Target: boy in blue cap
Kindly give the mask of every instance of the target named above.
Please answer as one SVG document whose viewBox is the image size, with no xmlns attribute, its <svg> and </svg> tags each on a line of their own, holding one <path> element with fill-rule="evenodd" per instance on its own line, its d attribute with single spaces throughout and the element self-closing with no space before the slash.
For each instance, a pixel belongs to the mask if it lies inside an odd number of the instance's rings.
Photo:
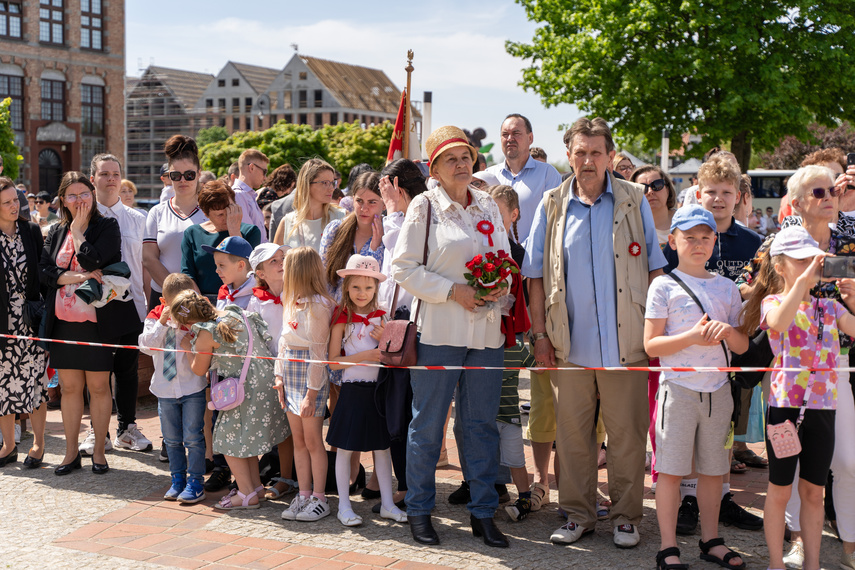
<svg viewBox="0 0 855 570">
<path fill-rule="evenodd" d="M 744 568 L 743 561 L 725 546 L 718 534 L 718 522 L 722 488 L 722 476 L 730 469 L 729 454 L 726 445 L 731 427 L 733 405 L 727 372 L 672 372 L 661 374 L 657 406 L 656 434 L 658 479 L 656 496 L 657 514 L 661 538 L 661 549 L 657 556 L 657 567 L 680 563 L 676 539 L 677 514 L 681 502 L 680 479 L 693 471 L 693 458 L 698 475 L 697 493 L 702 531 L 701 558 L 732 568 Z M 739 291 L 734 283 L 725 277 L 709 272 L 706 267 L 716 245 L 716 221 L 712 213 L 697 204 L 678 209 L 672 220 L 669 244 L 679 255 L 679 264 L 670 275 L 657 277 L 649 288 L 645 317 L 644 346 L 650 357 L 659 357 L 662 367 L 708 366 L 723 367 L 728 365 L 727 348 L 741 355 L 748 347 L 748 337 L 737 330 L 742 303 Z"/>
<path fill-rule="evenodd" d="M 226 305 L 235 304 L 245 310 L 252 295 L 252 283 L 249 277 L 251 270 L 249 259 L 253 249 L 249 242 L 238 236 L 229 236 L 216 246 L 202 245 L 202 251 L 213 254 L 217 273 L 224 283 L 218 292 L 216 308 L 222 310 Z"/>
</svg>

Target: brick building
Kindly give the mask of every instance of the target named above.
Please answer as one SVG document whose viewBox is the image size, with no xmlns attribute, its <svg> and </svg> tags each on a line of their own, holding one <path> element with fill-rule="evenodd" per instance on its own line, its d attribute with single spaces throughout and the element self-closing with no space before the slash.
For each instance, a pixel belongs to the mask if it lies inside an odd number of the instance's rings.
<svg viewBox="0 0 855 570">
<path fill-rule="evenodd" d="M 12 124 L 23 160 L 18 180 L 32 190 L 56 193 L 62 172 L 72 170 L 88 170 L 91 157 L 100 152 L 109 151 L 124 160 L 125 116 L 124 93 L 125 71 L 125 8 L 123 0 L 20 0 L 0 2 L 0 98 L 12 97 Z"/>
</svg>

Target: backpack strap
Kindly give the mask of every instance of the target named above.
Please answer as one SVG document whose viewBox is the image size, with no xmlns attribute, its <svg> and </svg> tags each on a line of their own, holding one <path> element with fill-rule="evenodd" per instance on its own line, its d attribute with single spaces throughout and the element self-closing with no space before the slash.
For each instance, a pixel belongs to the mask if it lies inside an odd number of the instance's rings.
<svg viewBox="0 0 855 570">
<path fill-rule="evenodd" d="M 673 272 L 668 274 L 668 276 L 678 283 L 686 292 L 698 306 L 704 315 L 705 313 L 709 318 L 709 314 L 704 307 L 696 295 L 686 283 Z M 730 367 L 730 360 L 728 350 L 723 340 L 719 341 L 725 356 L 726 365 Z"/>
</svg>

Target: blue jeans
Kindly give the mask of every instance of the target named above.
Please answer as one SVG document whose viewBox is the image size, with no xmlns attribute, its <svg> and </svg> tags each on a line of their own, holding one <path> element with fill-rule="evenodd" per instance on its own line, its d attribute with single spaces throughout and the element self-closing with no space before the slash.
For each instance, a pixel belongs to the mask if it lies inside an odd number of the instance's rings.
<svg viewBox="0 0 855 570">
<path fill-rule="evenodd" d="M 407 490 L 406 500 L 408 516 L 429 515 L 435 505 L 436 486 L 435 481 L 436 464 L 439 458 L 446 414 L 456 389 L 456 424 L 460 425 L 458 444 L 462 443 L 470 489 L 469 511 L 477 518 L 492 518 L 498 505 L 498 495 L 494 487 L 498 466 L 499 435 L 496 425 L 502 382 L 502 370 L 453 370 L 445 371 L 411 370 L 411 381 L 413 396 L 413 418 L 409 426 L 407 446 Z M 418 343 L 418 364 L 426 366 L 441 365 L 483 366 L 502 367 L 504 348 L 475 350 L 464 347 L 434 346 Z"/>
<path fill-rule="evenodd" d="M 164 442 L 166 446 L 170 469 L 173 475 L 186 475 L 190 479 L 202 480 L 206 471 L 205 458 L 205 442 L 203 430 L 206 405 L 205 390 L 179 398 L 158 398 L 158 410 Z"/>
</svg>

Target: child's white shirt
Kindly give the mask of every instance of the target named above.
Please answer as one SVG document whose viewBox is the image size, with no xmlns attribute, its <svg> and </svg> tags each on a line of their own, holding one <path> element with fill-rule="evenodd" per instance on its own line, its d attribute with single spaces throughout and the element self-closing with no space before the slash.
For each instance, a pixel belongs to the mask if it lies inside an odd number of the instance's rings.
<svg viewBox="0 0 855 570">
<path fill-rule="evenodd" d="M 278 353 L 278 341 L 282 333 L 283 317 L 283 308 L 279 299 L 265 290 L 255 286 L 252 290 L 252 296 L 249 300 L 246 309 L 247 312 L 257 312 L 267 324 L 272 339 L 268 346 L 272 355 L 276 356 Z"/>
<path fill-rule="evenodd" d="M 253 286 L 254 280 L 249 276 L 246 281 L 236 289 L 231 286 L 226 284 L 222 285 L 218 292 L 218 296 L 216 306 L 217 310 L 222 310 L 228 305 L 234 304 L 245 310 L 247 307 L 250 299 L 253 295 Z"/>
<path fill-rule="evenodd" d="M 163 375 L 164 352 L 141 348 L 141 352 L 152 356 L 154 371 L 151 379 L 150 388 L 151 393 L 160 398 L 172 398 L 176 399 L 203 391 L 207 386 L 207 377 L 195 375 L 190 368 L 189 354 L 181 352 L 176 353 L 176 377 L 168 382 Z M 167 330 L 175 327 L 170 320 L 165 326 L 158 321 L 162 313 L 163 304 L 150 312 L 144 322 L 144 331 L 139 337 L 139 343 L 141 347 L 147 347 L 164 348 Z M 180 350 L 182 339 L 191 332 L 176 327 L 176 348 Z"/>
</svg>

